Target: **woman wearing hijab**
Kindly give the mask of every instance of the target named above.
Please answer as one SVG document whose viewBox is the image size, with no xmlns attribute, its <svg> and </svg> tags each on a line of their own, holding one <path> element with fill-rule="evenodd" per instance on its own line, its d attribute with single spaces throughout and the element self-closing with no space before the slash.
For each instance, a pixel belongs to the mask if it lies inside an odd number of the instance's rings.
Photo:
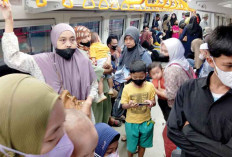
<svg viewBox="0 0 232 157">
<path fill-rule="evenodd" d="M 74 147 L 71 141 L 63 129 L 63 124 L 65 117 L 63 106 L 58 94 L 48 85 L 28 75 L 22 74 L 10 74 L 12 75 L 7 75 L 0 78 L 0 125 L 0 157 L 7 156 L 13 157 L 14 156 L 37 157 L 47 156 L 56 157 L 70 157 L 73 151 Z"/>
<path fill-rule="evenodd" d="M 125 66 L 128 70 L 130 65 L 133 61 L 139 60 L 143 60 L 146 65 L 148 66 L 151 62 L 151 58 L 147 51 L 139 44 L 139 30 L 135 27 L 131 26 L 127 28 L 124 37 L 124 43 L 125 45 L 122 52 L 121 57 L 120 55 L 119 65 L 118 69 L 121 69 L 125 64 Z"/>
<path fill-rule="evenodd" d="M 51 32 L 51 41 L 55 50 L 52 52 L 43 53 L 32 56 L 19 51 L 18 41 L 13 31 L 13 20 L 12 16 L 11 7 L 9 3 L 5 4 L 7 5 L 2 5 L 1 8 L 2 14 L 5 20 L 5 32 L 2 39 L 2 44 L 4 56 L 4 60 L 7 65 L 12 68 L 30 74 L 36 78 L 49 84 L 57 93 L 61 93 L 64 89 L 69 91 L 72 95 L 77 97 L 78 100 L 86 100 L 83 106 L 82 111 L 90 117 L 91 111 L 91 107 L 92 101 L 97 95 L 97 87 L 98 85 L 95 74 L 90 62 L 78 51 L 76 42 L 75 37 L 75 33 L 72 27 L 67 24 L 61 23 L 54 26 Z"/>
<path fill-rule="evenodd" d="M 165 90 L 167 101 L 168 99 L 168 106 L 171 108 L 174 104 L 174 100 L 176 96 L 178 90 L 181 85 L 188 80 L 194 78 L 194 74 L 193 70 L 190 66 L 188 61 L 187 60 L 184 56 L 184 52 L 185 52 L 184 48 L 182 44 L 179 39 L 173 38 L 172 38 L 165 40 L 161 45 L 161 51 L 165 56 L 169 56 L 169 61 L 164 71 L 164 76 L 165 84 L 166 92 Z M 164 128 L 163 134 L 165 149 L 166 155 L 167 157 L 171 157 L 171 153 L 176 147 L 167 137 L 167 127 Z"/>
<path fill-rule="evenodd" d="M 197 17 L 196 16 L 192 16 L 190 20 L 190 21 L 189 25 L 186 26 L 183 31 L 179 38 L 182 42 L 184 46 L 185 50 L 185 57 L 188 58 L 194 59 L 194 55 L 192 51 L 191 50 L 191 44 L 193 40 L 197 38 L 201 38 L 202 40 L 202 29 L 198 23 L 197 21 Z"/>
<path fill-rule="evenodd" d="M 140 42 L 143 48 L 144 48 L 150 52 L 151 52 L 151 57 L 152 61 L 168 62 L 168 57 L 164 56 L 162 56 L 154 49 L 155 47 L 153 45 L 153 41 L 152 32 L 143 32 L 141 37 L 141 41 Z"/>
<path fill-rule="evenodd" d="M 171 18 L 172 17 L 167 14 L 165 14 L 163 18 L 163 29 L 166 35 L 165 38 L 166 39 L 170 38 L 171 37 L 170 33 L 171 34 L 170 32 L 171 28 L 171 23 L 170 22 Z"/>
<path fill-rule="evenodd" d="M 129 73 L 128 70 L 131 63 L 137 60 L 142 60 L 146 65 L 147 66 L 152 63 L 151 57 L 147 50 L 142 47 L 139 42 L 139 30 L 135 27 L 131 26 L 127 28 L 124 37 L 124 47 L 121 54 L 119 61 L 119 64 L 116 73 L 121 70 L 126 69 L 125 71 Z M 113 110 L 112 115 L 117 119 L 121 119 L 121 117 L 124 113 L 124 111 L 121 106 L 120 104 L 121 96 L 124 86 L 124 83 L 121 83 L 118 95 L 113 106 Z M 127 82 L 131 80 L 131 76 L 129 75 L 128 77 L 124 78 L 123 82 Z M 125 139 L 127 138 L 123 137 L 123 141 L 127 140 Z"/>
<path fill-rule="evenodd" d="M 106 94 L 107 99 L 99 103 L 93 102 L 92 107 L 96 123 L 105 122 L 103 123 L 108 123 L 111 113 L 112 107 L 111 103 L 111 99 L 108 93 L 109 91 L 109 87 L 107 81 L 107 79 L 104 79 L 103 83 L 104 89 L 103 89 L 105 96 Z M 84 26 L 77 26 L 73 29 L 75 30 L 77 45 L 78 49 L 85 57 L 85 58 L 89 60 L 90 56 L 89 55 L 90 45 L 91 37 L 91 33 L 89 29 Z M 111 74 L 111 73 L 113 70 L 111 65 L 106 64 L 103 66 L 104 68 L 98 66 L 92 65 L 97 76 L 97 79 L 100 80 L 101 76 L 104 74 Z"/>
</svg>

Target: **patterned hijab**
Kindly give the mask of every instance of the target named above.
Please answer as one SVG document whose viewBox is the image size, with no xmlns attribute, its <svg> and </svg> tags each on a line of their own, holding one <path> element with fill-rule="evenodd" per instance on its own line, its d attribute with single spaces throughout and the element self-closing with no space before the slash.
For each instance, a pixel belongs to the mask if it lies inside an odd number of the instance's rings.
<svg viewBox="0 0 232 157">
<path fill-rule="evenodd" d="M 85 46 L 81 44 L 81 40 L 87 37 L 86 35 L 91 33 L 91 31 L 87 28 L 84 26 L 76 26 L 74 29 L 76 34 L 76 38 L 77 44 L 79 49 L 81 49 L 85 51 L 89 51 L 90 48 Z"/>
<path fill-rule="evenodd" d="M 68 90 L 71 94 L 75 96 L 80 100 L 85 100 L 89 94 L 93 81 L 97 79 L 91 63 L 77 48 L 75 52 L 70 60 L 66 60 L 59 56 L 58 54 L 49 52 L 50 53 L 43 53 L 33 56 L 36 62 L 39 66 L 43 74 L 46 83 L 53 87 L 54 90 L 59 93 L 64 89 Z M 66 31 L 70 31 L 75 35 L 74 29 L 68 24 L 60 23 L 55 26 L 52 30 L 51 35 L 51 39 L 52 43 L 55 48 L 57 47 L 57 41 L 62 32 Z"/>
<path fill-rule="evenodd" d="M 49 117 L 55 103 L 59 96 L 51 87 L 40 81 L 28 75 L 20 74 L 10 74 L 12 75 L 7 75 L 0 78 L 0 125 L 0 144 L 9 148 L 11 148 L 27 154 L 40 154 L 43 140 L 45 135 L 47 125 Z M 0 157 L 4 156 L 0 152 Z"/>
</svg>

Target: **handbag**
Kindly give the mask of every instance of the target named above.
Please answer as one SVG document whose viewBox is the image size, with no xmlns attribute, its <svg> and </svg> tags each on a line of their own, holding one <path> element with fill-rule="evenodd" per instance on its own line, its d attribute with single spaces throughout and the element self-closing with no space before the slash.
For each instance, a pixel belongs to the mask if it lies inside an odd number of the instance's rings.
<svg viewBox="0 0 232 157">
<path fill-rule="evenodd" d="M 61 95 L 60 93 L 60 97 L 64 106 L 65 109 L 72 109 L 81 110 L 85 101 L 86 100 L 77 100 L 77 98 L 76 97 L 71 95 L 68 90 L 62 90 Z"/>
<path fill-rule="evenodd" d="M 188 40 L 187 36 L 184 36 L 183 40 L 181 41 L 187 42 L 187 38 Z"/>
</svg>

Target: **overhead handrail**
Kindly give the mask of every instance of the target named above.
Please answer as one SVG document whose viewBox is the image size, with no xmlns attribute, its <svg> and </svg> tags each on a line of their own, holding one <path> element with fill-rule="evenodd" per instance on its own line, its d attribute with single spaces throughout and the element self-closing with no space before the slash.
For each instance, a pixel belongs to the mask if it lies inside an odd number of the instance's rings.
<svg viewBox="0 0 232 157">
<path fill-rule="evenodd" d="M 145 0 L 125 0 L 125 3 L 132 5 L 141 4 L 143 4 Z"/>
<path fill-rule="evenodd" d="M 161 1 L 157 0 L 156 1 L 155 3 L 149 3 L 149 0 L 145 0 L 145 5 L 148 7 L 164 7 L 166 5 L 167 1 L 168 0 L 163 0 L 163 3 L 158 3 Z"/>
<path fill-rule="evenodd" d="M 118 10 L 120 7 L 118 0 L 115 4 L 115 2 L 111 0 L 110 3 L 111 9 L 114 10 Z M 116 4 L 116 8 L 115 6 Z"/>
<path fill-rule="evenodd" d="M 134 8 L 131 8 L 131 5 L 124 2 L 126 1 L 124 0 L 121 5 L 121 10 L 125 10 L 130 11 L 136 10 L 136 9 L 133 4 L 132 7 Z M 128 6 L 125 8 L 124 5 Z"/>
<path fill-rule="evenodd" d="M 95 4 L 93 0 L 91 0 L 92 4 L 92 6 L 86 6 L 86 1 L 88 0 L 84 0 L 83 3 L 83 8 L 86 9 L 91 9 L 95 8 Z"/>
<path fill-rule="evenodd" d="M 166 8 L 170 8 L 172 4 L 172 0 L 167 1 L 169 2 L 169 4 L 165 3 L 167 4 L 162 7 Z"/>
<path fill-rule="evenodd" d="M 182 0 L 181 1 L 181 2 L 186 9 L 186 10 L 191 11 L 195 11 L 195 9 L 190 8 L 187 2 L 186 2 Z"/>
<path fill-rule="evenodd" d="M 184 10 L 183 6 L 181 2 L 181 0 L 178 0 L 178 4 L 176 8 L 174 9 L 177 10 Z"/>
<path fill-rule="evenodd" d="M 105 10 L 109 9 L 109 4 L 107 0 L 100 0 L 99 5 L 100 6 L 98 6 L 100 10 Z M 106 7 L 102 7 L 102 2 L 104 1 L 106 5 Z"/>
<path fill-rule="evenodd" d="M 70 1 L 70 5 L 67 5 L 65 1 L 67 0 L 62 0 L 62 5 L 67 8 L 73 8 L 73 0 L 68 0 Z"/>
<path fill-rule="evenodd" d="M 174 4 L 174 6 L 171 6 L 170 9 L 175 9 L 177 6 L 177 0 L 173 0 L 172 4 L 173 2 Z"/>
<path fill-rule="evenodd" d="M 43 2 L 41 4 L 40 0 L 36 0 L 36 5 L 39 7 L 43 7 L 47 5 L 47 0 L 42 0 Z M 8 2 L 8 0 L 4 0 L 4 2 Z"/>
</svg>

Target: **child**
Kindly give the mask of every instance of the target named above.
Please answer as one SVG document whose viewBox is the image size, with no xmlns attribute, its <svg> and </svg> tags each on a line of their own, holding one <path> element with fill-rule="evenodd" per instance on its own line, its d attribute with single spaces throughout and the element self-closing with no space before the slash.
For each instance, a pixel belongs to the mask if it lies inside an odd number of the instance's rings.
<svg viewBox="0 0 232 157">
<path fill-rule="evenodd" d="M 95 150 L 95 157 L 119 157 L 118 146 L 119 142 L 120 134 L 111 127 L 108 125 L 104 123 L 99 123 L 95 125 L 96 131 L 97 129 L 98 137 L 98 144 Z"/>
<path fill-rule="evenodd" d="M 95 65 L 100 66 L 104 68 L 105 64 L 111 65 L 111 58 L 109 54 L 110 50 L 107 45 L 102 44 L 100 40 L 100 38 L 97 33 L 93 32 L 95 33 L 91 33 L 91 39 L 90 54 L 90 58 L 93 62 Z M 109 95 L 113 95 L 113 81 L 111 75 L 104 75 L 99 81 L 99 98 L 97 102 L 98 103 L 108 98 L 103 94 L 103 78 L 106 77 L 110 88 L 108 93 Z"/>
<path fill-rule="evenodd" d="M 179 29 L 178 22 L 177 19 L 172 27 L 172 32 L 173 30 L 172 37 L 172 38 L 176 38 L 179 39 Z"/>
<path fill-rule="evenodd" d="M 166 98 L 164 82 L 163 71 L 162 67 L 160 63 L 156 63 L 154 62 L 148 66 L 148 72 L 151 78 L 152 78 L 152 82 L 155 88 L 156 93 L 158 96 L 158 103 L 163 113 L 164 117 L 164 118 L 167 122 L 168 116 L 169 114 L 171 109 L 168 105 L 167 102 L 167 98 Z"/>
<path fill-rule="evenodd" d="M 156 94 L 158 95 L 158 103 L 161 109 L 164 116 L 165 121 L 169 120 L 168 119 L 169 114 L 171 110 L 171 109 L 168 105 L 167 98 L 166 98 L 164 82 L 163 71 L 161 64 L 152 62 L 153 63 L 148 66 L 148 72 L 151 78 L 152 78 L 152 82 L 155 87 Z M 174 149 L 176 149 L 176 148 L 175 144 L 170 141 L 167 137 L 167 127 L 165 127 L 163 133 L 164 146 L 165 148 L 166 157 L 171 157 L 171 154 Z"/>
<path fill-rule="evenodd" d="M 130 68 L 130 73 L 132 80 L 132 82 L 126 85 L 123 90 L 121 101 L 122 107 L 127 110 L 125 127 L 127 139 L 127 143 L 128 157 L 132 157 L 136 150 L 138 145 L 138 153 L 140 157 L 144 157 L 143 156 L 145 152 L 145 148 L 153 147 L 153 131 L 154 123 L 151 119 L 151 109 L 155 104 L 155 92 L 153 84 L 149 82 L 146 82 L 146 64 L 143 63 L 143 61 L 136 61 L 131 63 Z"/>
</svg>

